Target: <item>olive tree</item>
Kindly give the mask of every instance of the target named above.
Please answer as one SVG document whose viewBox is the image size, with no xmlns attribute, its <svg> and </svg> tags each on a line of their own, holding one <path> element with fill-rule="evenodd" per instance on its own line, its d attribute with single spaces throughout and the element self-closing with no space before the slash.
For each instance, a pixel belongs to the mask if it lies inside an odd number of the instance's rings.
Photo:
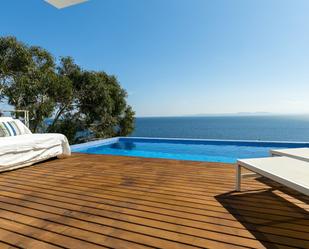
<svg viewBox="0 0 309 249">
<path fill-rule="evenodd" d="M 130 134 L 134 128 L 134 112 L 131 106 L 128 105 L 126 100 L 127 94 L 120 84 L 115 76 L 109 75 L 103 71 L 93 71 L 85 70 L 78 66 L 71 57 L 62 57 L 58 64 L 52 55 L 46 50 L 37 46 L 31 46 L 19 41 L 14 37 L 0 37 L 0 100 L 4 100 L 18 109 L 24 109 L 29 110 L 31 119 L 30 122 L 31 130 L 35 132 L 39 131 L 58 132 L 65 134 L 72 143 L 93 138 L 111 137 L 120 135 L 124 136 Z M 45 120 L 51 117 L 52 123 L 47 128 Z M 77 135 L 82 133 L 82 137 Z"/>
</svg>

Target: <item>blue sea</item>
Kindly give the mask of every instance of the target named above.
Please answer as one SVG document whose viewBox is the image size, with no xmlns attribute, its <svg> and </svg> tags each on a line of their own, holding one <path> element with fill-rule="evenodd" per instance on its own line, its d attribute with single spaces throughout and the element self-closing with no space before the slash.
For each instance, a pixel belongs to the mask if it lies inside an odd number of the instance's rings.
<svg viewBox="0 0 309 249">
<path fill-rule="evenodd" d="M 226 116 L 180 117 L 144 117 L 136 118 L 136 126 L 135 130 L 131 136 L 140 137 L 152 137 L 175 138 L 219 139 L 248 140 L 281 141 L 298 141 L 309 142 L 309 115 L 275 115 L 255 116 Z"/>
</svg>

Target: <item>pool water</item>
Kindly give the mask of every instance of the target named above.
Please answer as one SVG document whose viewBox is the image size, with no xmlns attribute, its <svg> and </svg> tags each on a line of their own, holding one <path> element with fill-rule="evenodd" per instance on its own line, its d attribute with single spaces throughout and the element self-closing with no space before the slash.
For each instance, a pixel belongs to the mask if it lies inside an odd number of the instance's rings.
<svg viewBox="0 0 309 249">
<path fill-rule="evenodd" d="M 154 139 L 138 138 L 116 138 L 112 139 L 104 140 L 73 146 L 71 151 L 76 152 L 92 154 L 101 154 L 125 156 L 130 156 L 150 158 L 157 158 L 182 160 L 203 161 L 214 162 L 235 163 L 239 159 L 262 157 L 268 157 L 270 149 L 277 149 L 301 147 L 308 147 L 309 144 L 301 143 L 264 142 L 234 141 L 206 140 Z"/>
</svg>

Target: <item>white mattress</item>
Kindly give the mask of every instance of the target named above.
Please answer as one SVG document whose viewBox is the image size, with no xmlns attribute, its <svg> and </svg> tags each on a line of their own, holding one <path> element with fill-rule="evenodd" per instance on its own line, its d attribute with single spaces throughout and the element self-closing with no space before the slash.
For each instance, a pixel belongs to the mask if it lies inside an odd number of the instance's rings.
<svg viewBox="0 0 309 249">
<path fill-rule="evenodd" d="M 290 157 L 301 160 L 309 162 L 309 148 L 290 148 L 292 149 L 287 149 L 271 150 L 270 152 L 272 156 L 283 156 Z"/>
<path fill-rule="evenodd" d="M 60 158 L 70 156 L 71 153 L 69 144 L 66 137 L 63 134 L 49 133 L 47 134 L 27 134 L 18 136 L 6 137 L 0 137 L 0 172 L 19 168 L 31 165 L 38 162 L 51 158 L 56 157 Z"/>
<path fill-rule="evenodd" d="M 238 165 L 242 166 L 250 170 L 284 185 L 300 192 L 306 195 L 309 195 L 309 163 L 304 161 L 299 160 L 292 158 L 281 156 L 283 157 L 270 157 L 264 158 L 246 159 L 242 159 L 237 161 Z"/>
</svg>

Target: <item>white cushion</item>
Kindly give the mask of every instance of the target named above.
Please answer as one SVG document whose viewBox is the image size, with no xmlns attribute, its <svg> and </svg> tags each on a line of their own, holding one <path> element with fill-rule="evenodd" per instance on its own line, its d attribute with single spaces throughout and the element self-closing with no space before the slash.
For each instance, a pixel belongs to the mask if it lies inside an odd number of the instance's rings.
<svg viewBox="0 0 309 249">
<path fill-rule="evenodd" d="M 70 147 L 67 140 L 65 136 L 61 134 L 29 134 L 17 136 L 4 137 L 0 139 L 0 172 L 20 168 L 26 166 L 32 165 L 34 163 L 54 157 L 62 158 L 70 155 Z"/>
</svg>

